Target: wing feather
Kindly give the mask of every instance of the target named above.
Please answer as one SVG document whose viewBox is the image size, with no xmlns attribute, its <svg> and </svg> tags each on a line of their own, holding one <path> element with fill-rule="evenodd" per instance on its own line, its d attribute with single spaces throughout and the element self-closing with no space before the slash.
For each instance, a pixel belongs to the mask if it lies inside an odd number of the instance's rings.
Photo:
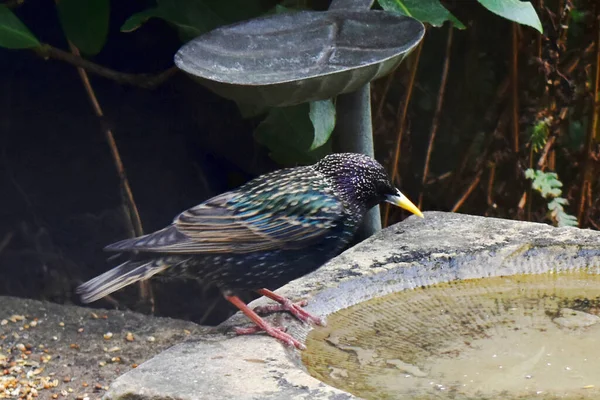
<svg viewBox="0 0 600 400">
<path fill-rule="evenodd" d="M 329 231 L 340 225 L 344 205 L 338 197 L 324 187 L 323 182 L 315 182 L 310 181 L 299 190 L 291 191 L 279 190 L 276 186 L 266 190 L 264 184 L 219 195 L 183 212 L 175 218 L 172 224 L 166 228 L 151 234 L 118 242 L 105 248 L 110 251 L 129 251 L 196 254 L 209 253 L 241 253 L 279 249 L 294 249 L 306 247 L 324 238 Z"/>
</svg>

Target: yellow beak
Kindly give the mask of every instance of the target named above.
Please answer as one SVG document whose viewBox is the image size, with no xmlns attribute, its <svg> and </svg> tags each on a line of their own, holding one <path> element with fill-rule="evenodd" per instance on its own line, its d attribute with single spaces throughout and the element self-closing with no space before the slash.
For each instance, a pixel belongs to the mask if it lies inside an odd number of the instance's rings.
<svg viewBox="0 0 600 400">
<path fill-rule="evenodd" d="M 387 195 L 385 201 L 387 202 L 400 207 L 424 219 L 424 217 L 421 211 L 405 196 L 398 190 L 396 195 Z"/>
</svg>

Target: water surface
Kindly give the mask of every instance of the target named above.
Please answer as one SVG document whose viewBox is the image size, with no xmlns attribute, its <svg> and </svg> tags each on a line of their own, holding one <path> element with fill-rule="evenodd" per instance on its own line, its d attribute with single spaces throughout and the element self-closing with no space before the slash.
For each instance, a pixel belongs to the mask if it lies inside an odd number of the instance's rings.
<svg viewBox="0 0 600 400">
<path fill-rule="evenodd" d="M 600 276 L 583 270 L 566 272 L 464 280 L 396 293 L 368 301 L 330 315 L 326 327 L 314 329 L 307 339 L 307 349 L 302 355 L 303 361 L 312 375 L 326 383 L 367 399 L 584 399 L 600 399 L 600 280 Z"/>
</svg>

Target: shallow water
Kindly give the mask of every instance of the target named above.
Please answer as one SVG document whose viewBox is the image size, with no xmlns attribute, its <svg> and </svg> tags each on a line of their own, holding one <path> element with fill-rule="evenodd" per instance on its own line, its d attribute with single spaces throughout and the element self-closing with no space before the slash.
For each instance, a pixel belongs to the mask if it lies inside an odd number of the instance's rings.
<svg viewBox="0 0 600 400">
<path fill-rule="evenodd" d="M 366 302 L 330 315 L 326 327 L 314 329 L 307 339 L 307 350 L 301 355 L 309 372 L 322 381 L 367 399 L 445 399 L 530 399 L 585 399 L 600 398 L 600 276 L 579 271 L 537 275 L 521 275 L 460 281 L 392 294 Z"/>
</svg>

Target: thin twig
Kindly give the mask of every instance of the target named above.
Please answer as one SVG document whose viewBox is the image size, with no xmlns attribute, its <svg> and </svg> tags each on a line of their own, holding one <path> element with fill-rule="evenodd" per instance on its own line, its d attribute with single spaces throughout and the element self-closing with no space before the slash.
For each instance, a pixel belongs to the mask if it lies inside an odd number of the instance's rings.
<svg viewBox="0 0 600 400">
<path fill-rule="evenodd" d="M 526 221 L 531 221 L 531 214 L 533 193 L 533 188 L 530 184 L 527 190 L 528 192 L 526 196 L 522 198 L 526 200 L 529 199 L 530 201 L 526 203 L 527 207 L 526 216 Z M 529 161 L 529 168 L 533 168 L 534 158 L 534 148 L 533 144 L 530 144 Z M 546 145 L 547 146 L 548 145 L 548 141 L 547 140 Z M 520 208 L 517 210 L 521 210 Z"/>
<path fill-rule="evenodd" d="M 527 200 L 527 191 L 524 191 L 524 192 L 518 204 L 518 214 L 520 214 L 524 208 Z"/>
<path fill-rule="evenodd" d="M 540 157 L 537 163 L 537 168 L 539 169 L 543 169 L 546 163 L 547 158 L 550 151 L 552 147 L 556 140 L 556 136 L 551 136 L 547 141 L 541 153 L 540 152 Z"/>
<path fill-rule="evenodd" d="M 426 182 L 426 185 L 429 186 L 433 184 L 438 183 L 444 180 L 449 178 L 453 175 L 453 171 L 448 171 L 436 177 L 432 178 Z"/>
<path fill-rule="evenodd" d="M 500 128 L 500 121 L 505 120 L 505 113 L 507 116 L 507 111 L 498 110 L 505 99 L 507 95 L 511 77 L 507 76 L 498 87 L 494 98 L 487 110 L 484 117 L 484 121 L 486 124 L 494 122 L 494 118 L 498 118 L 496 123 L 496 127 L 492 136 L 496 135 Z M 477 135 L 473 135 L 472 141 L 464 153 L 458 170 L 454 177 L 457 182 L 464 172 L 471 158 L 471 154 L 478 142 L 478 138 Z"/>
<path fill-rule="evenodd" d="M 1 4 L 10 9 L 13 9 L 18 7 L 24 4 L 25 2 L 25 0 L 8 0 L 1 3 L 0 4 Z"/>
<path fill-rule="evenodd" d="M 419 195 L 418 206 L 420 209 L 422 206 L 423 196 L 425 184 L 429 171 L 429 165 L 436 135 L 442 110 L 443 103 L 446 86 L 450 60 L 452 46 L 453 32 L 453 25 L 449 24 L 445 55 L 441 78 L 440 86 L 435 113 L 433 119 L 429 139 L 422 178 L 422 184 L 421 191 Z"/>
<path fill-rule="evenodd" d="M 590 222 L 590 226 L 591 224 L 595 229 L 600 231 L 600 224 L 595 223 L 591 217 L 590 218 L 589 216 L 587 220 L 589 224 Z"/>
<path fill-rule="evenodd" d="M 512 52 L 511 75 L 512 103 L 512 117 L 513 151 L 518 154 L 519 148 L 519 108 L 518 85 L 518 58 L 519 48 L 518 25 L 517 23 L 512 23 Z"/>
<path fill-rule="evenodd" d="M 457 212 L 458 210 L 468 198 L 480 182 L 482 174 L 483 174 L 483 169 L 480 169 L 471 183 L 461 198 L 459 199 L 451 210 L 451 212 Z"/>
<path fill-rule="evenodd" d="M 112 80 L 121 84 L 127 84 L 147 89 L 153 89 L 159 86 L 176 73 L 179 70 L 174 66 L 158 74 L 133 74 L 116 71 L 94 63 L 81 57 L 79 53 L 70 53 L 47 44 L 42 44 L 40 47 L 33 49 L 37 54 L 46 59 L 54 59 L 66 62 L 76 67 L 95 74 Z"/>
<path fill-rule="evenodd" d="M 125 192 L 125 200 L 128 205 L 134 232 L 138 236 L 143 235 L 143 230 L 139 214 L 128 179 L 127 179 L 123 163 L 113 134 L 111 129 L 105 127 L 105 137 L 110 148 L 112 157 L 122 185 Z M 103 118 L 104 114 L 89 80 L 87 73 L 83 68 L 79 67 L 77 69 L 97 117 Z M 78 55 L 79 51 L 75 46 L 70 45 L 73 52 Z"/>
<path fill-rule="evenodd" d="M 197 324 L 202 325 L 203 325 L 215 308 L 221 299 L 223 297 L 219 296 L 216 296 L 209 306 L 206 309 L 203 315 L 197 323 Z"/>
<path fill-rule="evenodd" d="M 422 49 L 425 38 L 423 38 L 417 47 L 413 57 L 413 62 L 409 78 L 404 97 L 399 104 L 397 115 L 397 122 L 398 132 L 396 136 L 396 144 L 392 169 L 391 179 L 394 183 L 399 173 L 399 163 L 402 141 L 404 133 L 406 119 L 408 108 L 412 95 L 415 82 Z M 384 227 L 389 225 L 390 209 L 390 204 L 386 204 L 384 219 Z"/>
<path fill-rule="evenodd" d="M 583 52 L 583 54 L 580 54 L 572 60 L 568 62 L 564 68 L 560 68 L 564 70 L 565 74 L 570 75 L 577 67 L 581 61 L 583 56 L 584 57 L 589 53 L 593 51 L 595 47 L 595 41 L 594 41 L 588 45 Z"/>
<path fill-rule="evenodd" d="M 509 116 L 509 110 L 507 106 L 499 117 L 495 128 L 492 134 L 487 137 L 487 142 L 477 160 L 474 169 L 475 171 L 479 171 L 469 186 L 467 190 L 455 204 L 454 208 L 458 209 L 470 195 L 479 182 L 486 165 L 488 158 L 491 158 L 490 153 L 494 142 L 494 138 L 504 135 L 502 133 L 508 122 Z M 491 189 L 488 185 L 488 190 L 492 190 Z M 493 163 L 494 167 L 495 169 L 495 163 Z M 492 181 L 491 177 L 489 181 Z M 493 183 L 489 185 L 493 185 Z"/>
<path fill-rule="evenodd" d="M 536 44 L 537 56 L 540 60 L 542 57 L 542 41 L 544 36 L 540 34 L 541 35 L 537 35 L 536 40 Z M 540 11 L 544 9 L 544 0 L 538 0 L 538 5 L 537 10 L 541 10 Z"/>
<path fill-rule="evenodd" d="M 495 163 L 491 163 L 487 190 L 487 202 L 488 206 L 493 206 L 494 203 L 493 198 L 493 189 L 495 178 L 496 165 Z"/>
<path fill-rule="evenodd" d="M 562 0 L 559 4 L 559 12 L 560 16 L 559 19 L 560 27 L 560 31 L 559 36 L 557 40 L 557 44 L 562 47 L 563 45 L 566 49 L 566 45 L 569 31 L 568 27 L 570 26 L 571 18 L 571 12 L 570 12 L 572 5 L 570 0 L 567 0 L 566 5 Z"/>
<path fill-rule="evenodd" d="M 4 237 L 0 243 L 0 252 L 1 254 L 4 250 L 10 243 L 14 235 L 14 232 L 7 232 Z"/>
<path fill-rule="evenodd" d="M 541 153 L 537 163 L 535 167 L 539 170 L 544 170 L 546 163 L 547 158 L 550 151 L 556 140 L 556 136 L 551 136 L 547 141 Z M 518 206 L 519 213 L 523 211 L 526 204 L 527 194 L 527 189 L 521 197 Z"/>
<path fill-rule="evenodd" d="M 128 206 L 128 210 L 130 217 L 128 220 L 136 236 L 144 235 L 141 220 L 139 214 L 128 179 L 127 179 L 123 163 L 111 129 L 104 126 L 105 136 L 111 152 L 112 157 L 124 191 L 124 201 Z M 97 117 L 102 119 L 104 114 L 89 80 L 87 73 L 83 67 L 77 67 L 77 70 L 93 108 Z M 151 294 L 151 290 L 149 281 L 140 281 L 140 297 L 144 300 L 150 300 L 151 308 L 154 313 L 154 300 Z M 69 41 L 69 45 L 74 55 L 79 56 L 79 50 Z"/>
<path fill-rule="evenodd" d="M 592 111 L 593 109 L 592 119 L 586 135 L 585 155 L 586 159 L 583 174 L 578 207 L 578 218 L 579 226 L 583 227 L 583 223 L 586 206 L 586 197 L 591 191 L 591 174 L 593 161 L 592 157 L 594 141 L 596 135 L 600 135 L 600 45 L 600 6 L 596 4 L 596 19 L 595 21 L 597 34 L 595 46 L 596 59 L 593 95 L 592 100 Z"/>
<path fill-rule="evenodd" d="M 383 107 L 387 98 L 388 93 L 395 76 L 396 72 L 399 68 L 394 71 L 391 72 L 387 77 L 384 84 L 376 110 L 375 116 L 375 120 L 379 120 L 379 118 L 381 118 Z"/>
</svg>

